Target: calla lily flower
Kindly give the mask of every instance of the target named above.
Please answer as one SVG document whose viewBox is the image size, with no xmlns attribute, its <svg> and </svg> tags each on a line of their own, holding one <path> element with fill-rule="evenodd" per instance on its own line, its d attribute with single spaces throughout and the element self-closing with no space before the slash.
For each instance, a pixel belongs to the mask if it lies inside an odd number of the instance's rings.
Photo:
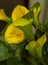
<svg viewBox="0 0 48 65">
<path fill-rule="evenodd" d="M 39 26 L 40 24 L 39 19 L 39 15 L 41 10 L 40 5 L 37 9 L 35 6 L 33 10 L 34 16 L 34 22 L 35 26 Z"/>
<path fill-rule="evenodd" d="M 7 29 L 5 33 L 5 41 L 9 43 L 10 44 L 14 44 L 12 43 L 17 44 L 23 41 L 25 38 L 24 32 L 20 29 L 16 27 L 13 26 L 13 24 L 10 24 Z"/>
<path fill-rule="evenodd" d="M 11 23 L 7 28 L 5 32 L 5 36 L 4 34 L 5 38 L 5 41 L 11 44 L 12 43 L 17 43 L 15 44 L 22 42 L 24 39 L 25 38 L 24 33 L 22 30 L 16 27 L 13 27 L 15 26 Z M 13 10 L 12 15 L 11 13 L 11 18 L 8 17 L 5 13 L 3 9 L 0 9 L 0 20 L 1 20 L 5 21 L 9 23 L 9 22 L 13 22 L 17 19 L 20 18 L 29 12 L 29 10 L 23 6 L 19 5 L 17 5 Z"/>
<path fill-rule="evenodd" d="M 16 21 L 16 19 L 20 18 L 29 12 L 29 11 L 26 7 L 19 5 L 17 5 L 13 10 L 11 17 L 13 21 Z"/>
<path fill-rule="evenodd" d="M 10 19 L 9 16 L 8 18 L 3 9 L 0 9 L 0 20 L 2 20 L 6 22 L 8 21 L 9 23 Z"/>
<path fill-rule="evenodd" d="M 42 35 L 37 41 L 32 41 L 26 46 L 26 50 L 28 50 L 30 54 L 36 56 L 37 54 L 38 57 L 42 57 L 42 48 L 45 43 L 46 43 L 47 39 L 46 34 Z"/>
<path fill-rule="evenodd" d="M 20 18 L 29 12 L 29 11 L 26 7 L 19 5 L 17 5 L 13 10 L 11 16 L 11 18 L 8 17 L 5 12 L 4 9 L 0 9 L 0 20 L 2 20 L 8 22 L 13 21 L 13 23 L 16 19 Z M 11 21 L 11 19 L 12 19 L 12 20 Z"/>
</svg>

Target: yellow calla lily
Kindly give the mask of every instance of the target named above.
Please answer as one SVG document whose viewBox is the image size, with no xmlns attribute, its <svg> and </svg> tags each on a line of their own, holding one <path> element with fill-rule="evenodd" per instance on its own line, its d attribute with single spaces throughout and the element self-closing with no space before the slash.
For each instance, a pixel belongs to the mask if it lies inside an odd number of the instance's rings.
<svg viewBox="0 0 48 65">
<path fill-rule="evenodd" d="M 40 57 L 41 59 L 42 55 L 42 50 L 43 46 L 46 42 L 47 41 L 46 32 L 44 35 L 40 37 L 37 41 L 32 41 L 26 46 L 26 50 L 30 51 L 28 52 L 32 54 L 31 55 Z"/>
<path fill-rule="evenodd" d="M 45 33 L 42 37 L 37 40 L 37 43 L 39 43 L 39 45 L 43 46 L 43 45 L 47 40 L 46 35 Z"/>
<path fill-rule="evenodd" d="M 9 19 L 5 13 L 3 9 L 0 9 L 0 20 L 6 21 L 9 20 Z"/>
<path fill-rule="evenodd" d="M 13 24 L 10 24 L 7 29 L 5 33 L 5 41 L 6 41 L 10 44 L 14 44 L 12 43 L 17 44 L 23 41 L 25 38 L 24 32 L 20 29 L 16 27 L 13 26 Z"/>
<path fill-rule="evenodd" d="M 9 26 L 5 32 L 5 41 L 9 43 L 16 43 L 17 44 L 23 41 L 24 39 L 24 32 L 18 28 L 13 26 L 12 22 L 10 26 L 9 24 Z M 0 20 L 6 21 L 7 23 L 7 20 L 11 22 L 12 21 L 14 22 L 16 19 L 20 18 L 29 12 L 29 10 L 23 6 L 19 5 L 17 5 L 14 9 L 12 13 L 11 18 L 8 18 L 3 9 L 0 9 Z M 12 17 L 12 20 L 11 19 Z"/>
<path fill-rule="evenodd" d="M 46 34 L 45 34 L 39 38 L 36 42 L 36 52 L 39 57 L 42 57 L 42 48 L 45 43 L 46 43 L 47 39 Z"/>
<path fill-rule="evenodd" d="M 8 17 L 7 16 L 4 11 L 4 9 L 0 9 L 0 20 L 6 21 L 7 23 L 7 21 L 10 22 L 11 22 L 11 19 L 12 18 L 12 21 L 14 21 L 19 18 L 20 18 L 29 12 L 29 11 L 26 7 L 19 5 L 17 5 L 13 10 L 11 16 L 12 17 L 10 18 Z"/>
<path fill-rule="evenodd" d="M 14 21 L 19 18 L 20 18 L 29 12 L 29 11 L 26 7 L 19 5 L 17 5 L 14 9 L 11 16 L 12 20 Z"/>
</svg>

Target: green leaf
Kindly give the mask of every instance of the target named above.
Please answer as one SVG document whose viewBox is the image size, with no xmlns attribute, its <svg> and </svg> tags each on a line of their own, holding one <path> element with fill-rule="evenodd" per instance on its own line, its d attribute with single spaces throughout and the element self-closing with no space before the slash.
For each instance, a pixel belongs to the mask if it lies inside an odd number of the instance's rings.
<svg viewBox="0 0 48 65">
<path fill-rule="evenodd" d="M 25 43 L 23 42 L 17 45 L 16 46 L 14 58 L 15 56 L 17 60 L 22 61 L 22 54 L 24 47 Z"/>
<path fill-rule="evenodd" d="M 29 21 L 24 18 L 21 18 L 19 19 L 14 22 L 13 21 L 13 25 L 18 27 L 23 30 L 25 34 L 28 41 L 34 40 L 34 36 L 32 30 L 32 22 L 33 20 L 32 19 L 30 20 Z"/>
<path fill-rule="evenodd" d="M 16 45 L 15 53 L 13 57 L 7 60 L 7 65 L 16 65 L 14 64 L 21 65 L 26 65 L 28 63 L 26 59 L 26 61 L 22 59 L 22 51 L 23 53 L 25 43 L 21 43 L 21 44 Z"/>
<path fill-rule="evenodd" d="M 27 25 L 20 28 L 24 31 L 24 32 L 26 36 L 26 38 L 29 42 L 30 41 L 34 40 L 34 36 L 32 30 L 32 24 L 31 23 Z"/>
<path fill-rule="evenodd" d="M 15 58 L 14 57 L 7 60 L 7 65 L 23 65 L 23 63 Z"/>
<path fill-rule="evenodd" d="M 7 59 L 11 57 L 12 55 L 4 45 L 0 42 L 0 61 L 6 60 Z"/>
</svg>

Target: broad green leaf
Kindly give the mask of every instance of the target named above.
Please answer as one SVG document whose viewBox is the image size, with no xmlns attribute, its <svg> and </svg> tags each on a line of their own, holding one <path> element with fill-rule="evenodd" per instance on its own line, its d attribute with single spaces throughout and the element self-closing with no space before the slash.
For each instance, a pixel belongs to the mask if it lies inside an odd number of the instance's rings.
<svg viewBox="0 0 48 65">
<path fill-rule="evenodd" d="M 11 22 L 10 18 L 8 17 L 7 16 L 2 8 L 1 10 L 0 8 L 0 20 L 2 20 L 6 22 Z"/>
<path fill-rule="evenodd" d="M 20 43 L 22 44 L 16 45 L 15 54 L 14 52 L 14 57 L 7 60 L 7 65 L 16 65 L 14 64 L 21 65 L 26 65 L 27 61 L 26 63 L 25 60 L 22 59 L 22 51 L 23 53 L 25 43 L 24 42 Z"/>
<path fill-rule="evenodd" d="M 14 22 L 13 21 L 13 25 L 18 27 L 23 30 L 25 34 L 28 41 L 34 40 L 34 36 L 32 30 L 32 23 L 33 19 L 32 19 L 28 21 L 28 20 L 24 18 L 21 18 L 19 19 Z"/>
<path fill-rule="evenodd" d="M 31 41 L 35 39 L 34 36 L 33 32 L 32 31 L 32 24 L 31 23 L 22 27 L 21 28 L 24 32 L 26 36 L 26 39 L 29 41 Z"/>
<path fill-rule="evenodd" d="M 11 57 L 12 55 L 6 47 L 0 42 L 0 61 L 6 60 L 7 59 Z"/>
<path fill-rule="evenodd" d="M 24 46 L 26 43 L 22 42 L 21 44 L 17 45 L 16 44 L 15 54 L 14 58 L 15 56 L 17 58 L 17 60 L 22 61 L 22 53 L 24 49 L 25 51 Z"/>
</svg>

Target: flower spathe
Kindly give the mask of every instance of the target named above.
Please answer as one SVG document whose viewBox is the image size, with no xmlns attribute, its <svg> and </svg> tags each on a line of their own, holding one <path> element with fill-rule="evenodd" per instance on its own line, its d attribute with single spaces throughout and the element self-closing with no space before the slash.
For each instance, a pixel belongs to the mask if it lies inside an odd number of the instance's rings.
<svg viewBox="0 0 48 65">
<path fill-rule="evenodd" d="M 0 9 L 0 20 L 6 21 L 8 18 L 4 11 L 4 9 Z"/>
<path fill-rule="evenodd" d="M 14 23 L 15 20 L 16 22 L 16 19 L 20 18 L 29 12 L 29 11 L 26 7 L 19 5 L 17 5 L 13 10 L 11 16 L 11 17 Z"/>
<path fill-rule="evenodd" d="M 20 18 L 29 12 L 29 11 L 26 7 L 19 5 L 17 5 L 13 10 L 11 14 L 11 18 L 8 17 L 5 12 L 4 9 L 0 9 L 0 20 L 2 20 L 6 22 L 10 22 L 10 21 L 14 22 L 16 19 Z M 11 21 L 11 19 L 12 19 L 12 20 Z"/>
<path fill-rule="evenodd" d="M 21 43 L 25 38 L 24 32 L 20 29 L 16 27 L 13 27 L 15 26 L 11 23 L 7 28 L 5 32 L 4 39 L 5 37 L 5 41 L 11 44 L 14 44 L 12 43 L 16 44 Z M 11 18 L 8 17 L 5 12 L 4 9 L 0 9 L 0 20 L 2 20 L 8 23 L 10 22 L 14 22 L 16 19 L 20 18 L 29 12 L 29 11 L 26 7 L 19 5 L 17 5 L 13 10 L 11 14 Z M 19 11 L 19 12 L 18 13 L 18 11 Z"/>
<path fill-rule="evenodd" d="M 5 32 L 5 41 L 9 43 L 10 44 L 17 44 L 22 42 L 25 38 L 24 32 L 20 29 L 16 27 L 13 26 L 13 24 L 10 24 Z"/>
</svg>

